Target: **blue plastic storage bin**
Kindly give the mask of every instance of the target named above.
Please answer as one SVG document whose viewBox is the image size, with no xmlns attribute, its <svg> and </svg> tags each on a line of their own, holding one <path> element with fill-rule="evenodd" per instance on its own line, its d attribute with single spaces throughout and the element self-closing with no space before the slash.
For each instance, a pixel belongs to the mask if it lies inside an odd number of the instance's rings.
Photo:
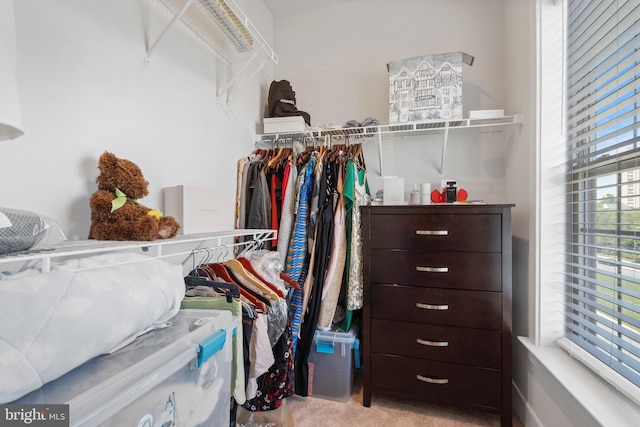
<svg viewBox="0 0 640 427">
<path fill-rule="evenodd" d="M 311 396 L 346 402 L 350 399 L 353 383 L 354 373 L 359 364 L 359 342 L 357 338 L 357 331 L 354 327 L 347 332 L 324 331 L 316 330 L 314 337 L 314 344 L 308 359 L 309 369 L 309 382 L 308 394 Z"/>
</svg>

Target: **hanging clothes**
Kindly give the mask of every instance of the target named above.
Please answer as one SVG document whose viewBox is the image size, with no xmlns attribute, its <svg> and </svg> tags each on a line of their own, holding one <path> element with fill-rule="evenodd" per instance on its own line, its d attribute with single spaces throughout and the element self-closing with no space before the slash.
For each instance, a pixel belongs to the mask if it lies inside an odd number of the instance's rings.
<svg viewBox="0 0 640 427">
<path fill-rule="evenodd" d="M 279 238 L 277 248 L 283 267 L 286 261 L 294 218 L 294 210 L 296 195 L 296 190 L 298 187 L 298 175 L 297 166 L 294 161 L 289 160 L 286 166 L 288 172 L 285 172 L 287 178 L 286 180 L 285 193 L 283 197 L 283 202 L 279 227 Z"/>
<path fill-rule="evenodd" d="M 320 312 L 317 323 L 317 328 L 327 330 L 331 329 L 342 284 L 347 250 L 346 216 L 345 212 L 343 190 L 343 169 L 341 164 L 337 162 L 337 169 L 338 175 L 337 184 L 333 192 L 334 217 L 333 220 L 333 241 L 329 265 L 326 277 L 322 286 L 322 299 Z"/>
<path fill-rule="evenodd" d="M 317 226 L 319 206 L 319 202 L 320 184 L 323 174 L 321 173 L 324 167 L 325 158 L 324 153 L 319 153 L 316 165 L 316 170 L 314 186 L 310 210 L 309 231 L 309 243 L 310 252 L 309 271 L 313 272 L 315 268 L 315 259 L 316 257 L 315 244 L 317 236 Z M 314 274 L 308 274 L 303 287 L 303 295 L 302 312 L 306 313 L 309 300 L 314 285 L 315 279 Z"/>
<path fill-rule="evenodd" d="M 287 328 L 273 348 L 273 353 L 276 360 L 267 371 L 256 379 L 257 388 L 256 397 L 247 400 L 242 407 L 251 411 L 264 411 L 277 409 L 281 406 L 283 399 L 293 394 L 295 381 L 293 363 L 293 342 L 291 338 L 291 327 Z"/>
<path fill-rule="evenodd" d="M 303 288 L 307 273 L 308 265 L 308 237 L 309 215 L 309 205 L 313 191 L 314 177 L 313 175 L 316 163 L 315 157 L 311 157 L 304 169 L 304 174 L 301 178 L 303 181 L 301 185 L 293 231 L 290 241 L 289 248 L 285 265 L 285 272 L 294 280 L 298 282 L 300 289 L 292 289 L 289 305 L 292 333 L 293 345 L 294 352 L 296 348 L 302 314 Z"/>
<path fill-rule="evenodd" d="M 250 366 L 248 378 L 248 384 L 246 390 L 246 399 L 250 400 L 256 397 L 258 390 L 258 386 L 257 379 L 269 370 L 270 367 L 275 363 L 275 359 L 273 355 L 271 343 L 269 341 L 267 330 L 268 327 L 267 316 L 263 314 L 257 314 L 253 323 L 253 329 L 249 346 L 249 356 Z"/>
<path fill-rule="evenodd" d="M 271 221 L 270 228 L 276 231 L 276 236 L 271 243 L 277 247 L 278 241 L 277 232 L 279 228 L 279 218 L 281 217 L 282 195 L 282 177 L 279 171 L 270 171 L 270 185 L 271 207 Z"/>
<path fill-rule="evenodd" d="M 335 164 L 327 161 L 324 165 L 320 182 L 318 205 L 319 203 L 318 220 L 316 228 L 314 271 L 313 269 L 314 283 L 302 325 L 295 355 L 295 393 L 301 396 L 308 396 L 309 372 L 307 360 L 312 346 L 318 318 L 322 296 L 322 286 L 317 285 L 324 283 L 330 259 L 333 236 L 334 213 L 333 208 L 333 190 L 337 181 L 336 176 L 337 169 Z"/>
<path fill-rule="evenodd" d="M 237 163 L 237 176 L 236 189 L 235 212 L 235 218 L 234 220 L 235 228 L 240 229 L 245 229 L 245 217 L 246 219 L 245 205 L 242 201 L 246 198 L 246 189 L 243 183 L 245 182 L 248 171 L 245 167 L 250 160 L 246 157 L 240 158 Z"/>
<path fill-rule="evenodd" d="M 271 200 L 270 193 L 264 169 L 264 162 L 257 161 L 250 164 L 249 170 L 251 187 L 249 189 L 250 196 L 249 203 L 249 209 L 246 221 L 246 228 L 251 229 L 268 229 L 271 225 Z"/>
<path fill-rule="evenodd" d="M 291 149 L 258 150 L 238 167 L 238 174 L 243 173 L 242 192 L 238 198 L 246 202 L 244 228 L 257 227 L 257 219 L 268 216 L 269 222 L 263 227 L 278 230 L 278 240 L 273 242 L 281 266 L 280 277 L 288 284 L 286 302 L 292 371 L 288 376 L 279 371 L 283 380 L 291 381 L 293 391 L 300 396 L 308 396 L 309 372 L 307 360 L 313 344 L 315 331 L 319 328 L 331 328 L 341 316 L 345 316 L 340 328 L 350 328 L 354 311 L 362 307 L 362 275 L 359 206 L 366 201 L 367 190 L 364 163 L 359 161 L 361 144 L 334 144 L 330 149 L 322 145 L 317 152 L 311 147 L 299 147 L 295 142 Z M 261 399 L 259 395 L 276 393 L 273 384 L 261 377 L 256 379 L 257 388 L 255 400 L 247 403 L 247 407 L 257 408 L 271 406 L 270 401 Z M 277 353 L 282 347 L 275 345 L 273 351 L 276 365 L 286 359 L 286 355 Z M 237 214 L 241 216 L 243 209 L 236 209 Z"/>
<path fill-rule="evenodd" d="M 358 161 L 350 158 L 348 162 L 345 174 L 344 195 L 347 220 L 348 246 L 349 250 L 345 268 L 347 293 L 346 312 L 345 320 L 341 323 L 339 330 L 343 332 L 350 330 L 354 311 L 363 308 L 363 276 L 362 253 L 362 240 L 361 207 L 371 204 L 371 198 L 364 168 L 360 167 Z"/>
</svg>

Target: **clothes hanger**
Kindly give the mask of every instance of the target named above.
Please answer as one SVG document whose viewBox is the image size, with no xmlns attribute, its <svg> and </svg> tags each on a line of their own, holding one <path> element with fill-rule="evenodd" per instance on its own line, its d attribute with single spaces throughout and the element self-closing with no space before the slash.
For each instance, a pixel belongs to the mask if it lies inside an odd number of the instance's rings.
<svg viewBox="0 0 640 427">
<path fill-rule="evenodd" d="M 217 290 L 223 289 L 225 291 L 221 292 L 226 296 L 227 302 L 231 303 L 233 298 L 240 298 L 240 289 L 236 284 L 223 282 L 213 281 L 209 277 L 188 275 L 184 279 L 187 289 L 199 286 L 205 286 Z"/>
<path fill-rule="evenodd" d="M 298 282 L 294 280 L 287 274 L 283 272 L 279 272 L 279 277 L 284 280 L 286 285 L 294 289 L 301 290 L 301 288 Z"/>
<path fill-rule="evenodd" d="M 263 303 L 265 312 L 270 307 L 273 300 L 264 294 L 262 292 L 246 279 L 225 265 L 224 264 L 224 268 L 228 270 L 229 274 L 233 279 L 236 284 L 240 287 L 242 293 L 248 296 L 252 296 L 258 301 Z"/>
<path fill-rule="evenodd" d="M 280 169 L 284 167 L 287 162 L 291 160 L 292 156 L 292 148 L 285 147 L 284 150 L 283 154 L 280 159 L 280 160 L 276 165 L 276 169 Z"/>
<path fill-rule="evenodd" d="M 211 263 L 207 265 L 215 274 L 215 275 L 224 281 L 231 283 L 235 283 L 222 263 Z"/>
<path fill-rule="evenodd" d="M 223 263 L 234 272 L 246 280 L 252 285 L 253 285 L 268 298 L 279 302 L 281 297 L 276 292 L 263 282 L 257 279 L 253 274 L 248 271 L 241 262 L 237 259 L 232 258 L 228 260 Z"/>
<path fill-rule="evenodd" d="M 201 248 L 192 251 L 193 267 L 192 271 L 190 272 L 188 276 L 203 277 L 215 280 L 215 277 L 211 277 L 211 276 L 207 270 L 206 263 L 208 263 L 212 256 L 212 254 L 209 248 Z M 206 256 L 196 265 L 195 260 L 196 260 L 196 256 L 206 252 Z"/>
<path fill-rule="evenodd" d="M 344 144 L 334 144 L 331 148 L 330 152 L 329 153 L 329 161 L 334 162 L 335 162 L 339 155 L 346 150 L 346 145 Z"/>
<path fill-rule="evenodd" d="M 357 148 L 355 153 L 353 157 L 354 163 L 362 170 L 366 170 L 365 157 L 364 159 L 363 147 L 361 143 L 359 143 L 358 145 L 357 143 Z"/>
<path fill-rule="evenodd" d="M 361 152 L 362 150 L 362 144 L 360 143 L 356 143 L 354 144 L 350 144 L 349 147 L 349 155 L 353 158 L 357 157 Z"/>
<path fill-rule="evenodd" d="M 242 300 L 241 302 L 242 306 L 243 316 L 244 318 L 245 314 L 247 319 L 253 319 L 255 318 L 254 307 L 249 302 Z"/>
<path fill-rule="evenodd" d="M 250 162 L 254 162 L 259 161 L 266 156 L 267 150 L 266 150 L 262 148 L 258 148 L 254 153 L 249 156 L 249 160 Z"/>
<path fill-rule="evenodd" d="M 235 284 L 239 286 L 240 292 L 242 297 L 243 297 L 264 313 L 267 313 L 267 307 L 265 303 L 249 292 L 233 279 L 226 268 L 222 263 L 212 263 L 208 265 L 215 273 L 218 277 L 227 282 Z"/>
<path fill-rule="evenodd" d="M 213 271 L 208 267 L 208 263 L 213 257 L 213 251 L 208 248 L 197 250 L 201 253 L 206 251 L 206 256 L 188 275 L 184 277 L 185 287 L 190 288 L 201 286 L 205 286 L 217 290 L 223 289 L 222 293 L 226 295 L 227 302 L 231 302 L 233 297 L 240 298 L 240 291 L 238 286 L 234 284 L 220 281 Z M 194 251 L 194 262 L 196 253 Z"/>
<path fill-rule="evenodd" d="M 264 168 L 265 167 L 270 167 L 271 164 L 274 159 L 280 155 L 280 152 L 281 148 L 274 147 L 269 150 L 269 154 L 263 161 Z"/>
<path fill-rule="evenodd" d="M 238 257 L 237 259 L 244 268 L 250 273 L 266 285 L 275 292 L 279 297 L 284 298 L 285 296 L 283 292 L 279 288 L 262 277 L 253 267 L 250 260 L 244 257 Z"/>
<path fill-rule="evenodd" d="M 274 167 L 275 164 L 280 161 L 284 151 L 284 148 L 280 147 L 282 148 L 279 148 L 277 154 L 271 157 L 267 163 L 266 167 L 270 168 Z"/>
</svg>

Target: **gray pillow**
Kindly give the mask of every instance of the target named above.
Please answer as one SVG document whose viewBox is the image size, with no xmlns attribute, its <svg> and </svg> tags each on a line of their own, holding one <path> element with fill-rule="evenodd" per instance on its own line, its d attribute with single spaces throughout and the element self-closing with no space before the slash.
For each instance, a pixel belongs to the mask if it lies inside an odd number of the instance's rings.
<svg viewBox="0 0 640 427">
<path fill-rule="evenodd" d="M 35 213 L 27 211 L 4 208 L 0 208 L 0 212 L 5 215 L 11 221 L 11 226 L 0 228 L 0 255 L 13 253 L 27 250 L 31 248 L 45 237 L 47 228 L 49 227 L 44 217 Z"/>
</svg>

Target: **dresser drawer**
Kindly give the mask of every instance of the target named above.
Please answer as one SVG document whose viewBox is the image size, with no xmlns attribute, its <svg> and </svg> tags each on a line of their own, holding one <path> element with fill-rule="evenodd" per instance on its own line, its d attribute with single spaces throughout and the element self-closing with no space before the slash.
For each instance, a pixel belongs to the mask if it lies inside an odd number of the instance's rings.
<svg viewBox="0 0 640 427">
<path fill-rule="evenodd" d="M 395 390 L 420 396 L 425 396 L 493 408 L 499 408 L 501 404 L 501 372 L 493 369 L 477 368 L 461 365 L 380 354 L 371 354 L 371 385 L 376 388 Z"/>
<path fill-rule="evenodd" d="M 502 326 L 501 317 L 501 294 L 493 292 L 455 290 L 395 285 L 371 285 L 370 295 L 371 317 L 377 318 L 453 326 L 457 326 L 491 330 L 500 330 Z"/>
<path fill-rule="evenodd" d="M 409 357 L 498 369 L 501 363 L 501 332 L 493 331 L 442 326 L 377 319 L 371 319 L 371 351 L 375 353 L 395 354 Z"/>
<path fill-rule="evenodd" d="M 399 284 L 429 287 L 435 287 L 500 291 L 501 287 L 502 258 L 500 253 L 454 252 L 423 252 L 400 250 L 394 250 L 372 249 L 370 253 L 371 260 L 370 275 L 370 283 Z"/>
<path fill-rule="evenodd" d="M 428 214 L 418 215 L 372 215 L 370 225 L 370 248 L 391 248 L 400 249 L 487 252 L 501 252 L 501 216 L 488 214 L 478 215 L 469 214 L 447 215 Z"/>
</svg>

